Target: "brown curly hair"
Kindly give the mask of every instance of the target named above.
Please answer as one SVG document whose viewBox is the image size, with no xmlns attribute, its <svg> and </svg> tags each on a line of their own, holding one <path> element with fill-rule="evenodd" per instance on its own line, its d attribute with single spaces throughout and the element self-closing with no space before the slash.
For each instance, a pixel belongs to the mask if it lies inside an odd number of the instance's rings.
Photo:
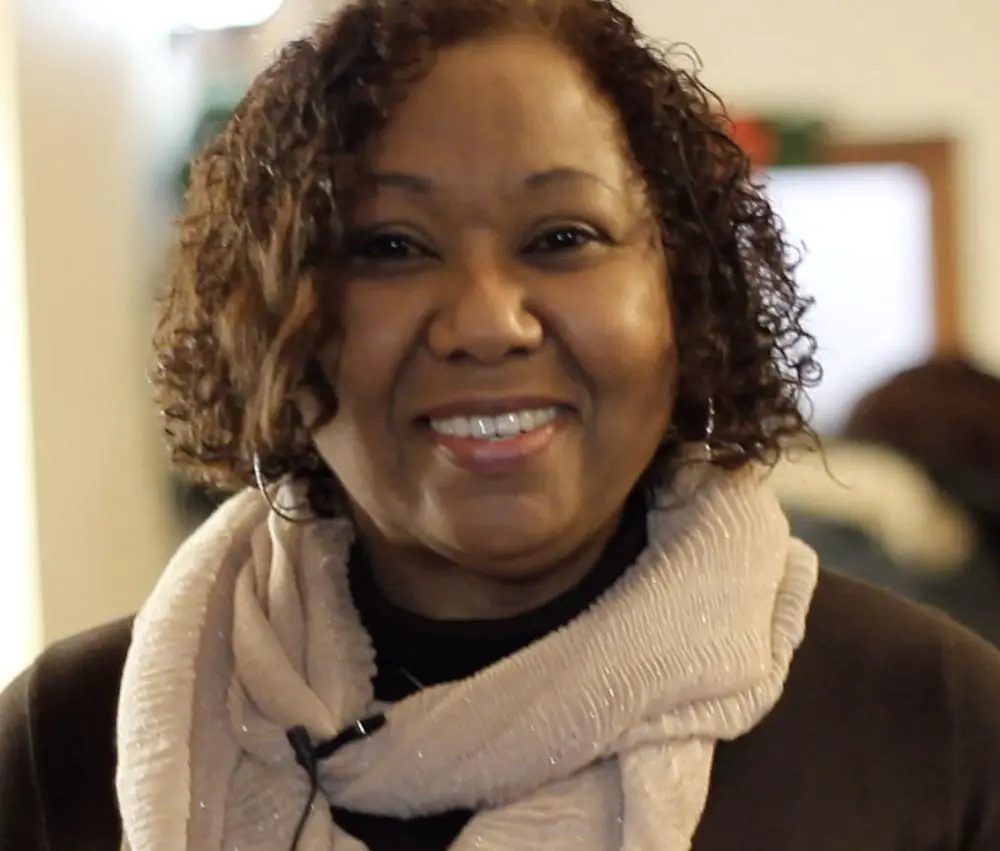
<svg viewBox="0 0 1000 851">
<path fill-rule="evenodd" d="M 326 418 L 335 415 L 336 397 L 314 359 L 320 348 L 339 335 L 336 271 L 344 256 L 344 211 L 364 152 L 410 87 L 428 71 L 438 51 L 465 40 L 523 29 L 544 34 L 577 60 L 619 113 L 633 156 L 644 177 L 670 261 L 679 363 L 675 419 L 649 472 L 662 470 L 683 442 L 703 440 L 711 401 L 716 463 L 734 468 L 751 461 L 774 462 L 786 437 L 808 431 L 801 409 L 804 390 L 819 378 L 814 341 L 801 324 L 809 302 L 799 295 L 793 277 L 794 258 L 783 238 L 780 222 L 751 175 L 748 159 L 731 137 L 720 103 L 672 53 L 644 39 L 629 16 L 611 0 L 355 0 L 309 38 L 292 42 L 253 84 L 223 130 L 193 163 L 188 197 L 159 314 L 153 382 L 174 464 L 181 472 L 224 491 L 253 483 L 255 454 L 267 481 L 290 475 L 308 481 L 312 510 L 322 514 L 336 509 L 339 487 L 315 451 L 292 397 L 304 385 L 321 399 Z"/>
</svg>

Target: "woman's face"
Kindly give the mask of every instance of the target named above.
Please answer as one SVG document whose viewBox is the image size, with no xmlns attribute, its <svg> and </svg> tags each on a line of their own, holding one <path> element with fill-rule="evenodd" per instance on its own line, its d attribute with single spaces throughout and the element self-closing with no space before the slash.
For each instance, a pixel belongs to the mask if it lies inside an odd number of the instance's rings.
<svg viewBox="0 0 1000 851">
<path fill-rule="evenodd" d="M 340 402 L 338 415 L 315 433 L 317 449 L 343 482 L 363 532 L 385 548 L 426 554 L 497 579 L 527 579 L 572 556 L 613 526 L 621 505 L 650 461 L 670 421 L 675 377 L 675 357 L 665 257 L 616 115 L 570 59 L 541 39 L 511 36 L 466 44 L 442 53 L 432 72 L 414 87 L 371 152 L 371 186 L 350 216 L 353 259 L 346 286 L 340 354 L 326 353 L 323 360 Z"/>
</svg>

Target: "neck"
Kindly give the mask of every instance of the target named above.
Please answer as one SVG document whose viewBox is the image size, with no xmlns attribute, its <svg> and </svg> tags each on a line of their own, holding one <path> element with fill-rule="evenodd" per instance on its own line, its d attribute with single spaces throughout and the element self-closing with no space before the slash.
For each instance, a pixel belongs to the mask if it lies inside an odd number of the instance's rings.
<svg viewBox="0 0 1000 851">
<path fill-rule="evenodd" d="M 514 563 L 484 565 L 457 560 L 416 545 L 392 542 L 366 529 L 364 523 L 359 523 L 361 538 L 374 578 L 386 600 L 399 608 L 436 620 L 498 620 L 515 616 L 542 606 L 575 587 L 594 567 L 621 521 L 621 512 L 617 512 L 600 530 L 574 549 L 543 558 L 526 557 Z"/>
</svg>

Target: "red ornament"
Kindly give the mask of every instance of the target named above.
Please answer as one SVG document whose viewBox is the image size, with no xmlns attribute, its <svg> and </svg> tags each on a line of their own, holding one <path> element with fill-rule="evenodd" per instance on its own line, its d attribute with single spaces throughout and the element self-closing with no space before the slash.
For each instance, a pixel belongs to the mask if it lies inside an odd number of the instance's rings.
<svg viewBox="0 0 1000 851">
<path fill-rule="evenodd" d="M 771 165 L 776 161 L 779 151 L 780 145 L 766 122 L 755 118 L 736 118 L 732 122 L 732 138 L 745 152 L 755 168 L 765 168 Z"/>
</svg>

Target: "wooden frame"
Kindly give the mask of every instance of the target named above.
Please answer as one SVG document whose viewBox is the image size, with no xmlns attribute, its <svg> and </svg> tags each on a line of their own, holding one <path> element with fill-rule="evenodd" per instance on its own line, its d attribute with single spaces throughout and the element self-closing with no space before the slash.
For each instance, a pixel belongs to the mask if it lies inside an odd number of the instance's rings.
<svg viewBox="0 0 1000 851">
<path fill-rule="evenodd" d="M 925 175 L 931 191 L 932 219 L 932 251 L 934 275 L 936 330 L 936 348 L 938 354 L 959 354 L 963 348 L 960 315 L 960 282 L 955 165 L 955 142 L 947 138 L 896 142 L 867 142 L 833 141 L 825 146 L 822 160 L 829 164 L 856 164 L 903 163 L 916 167 Z"/>
</svg>

